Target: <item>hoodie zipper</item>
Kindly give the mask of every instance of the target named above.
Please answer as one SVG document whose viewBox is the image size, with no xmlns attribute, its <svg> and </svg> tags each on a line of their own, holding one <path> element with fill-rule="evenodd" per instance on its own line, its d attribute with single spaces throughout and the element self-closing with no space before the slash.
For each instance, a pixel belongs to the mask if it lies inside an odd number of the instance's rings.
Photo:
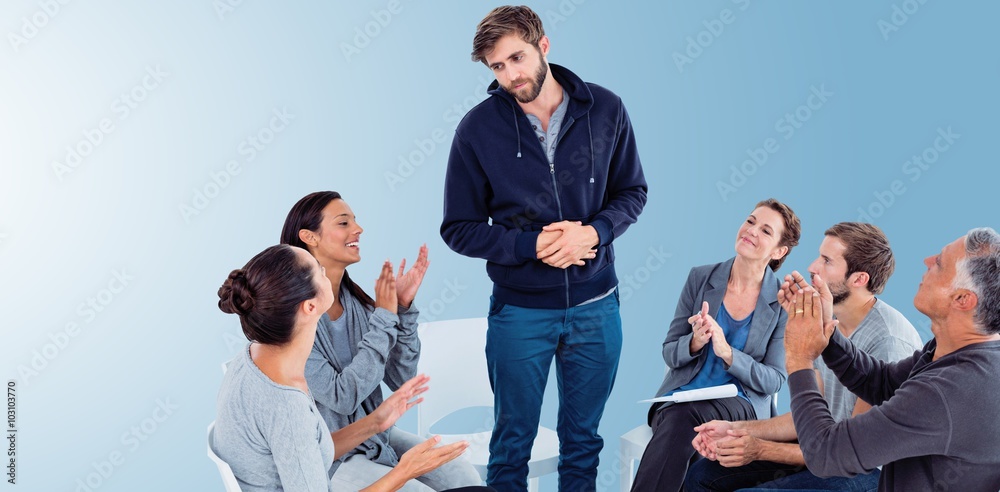
<svg viewBox="0 0 1000 492">
<path fill-rule="evenodd" d="M 560 221 L 564 221 L 563 213 L 561 206 L 561 202 L 558 193 L 558 191 L 554 168 L 554 160 L 549 163 L 550 175 L 552 184 L 553 194 L 554 195 Z M 566 305 L 567 309 L 570 307 L 570 299 L 568 270 L 563 268 Z M 547 155 L 543 150 L 543 154 Z"/>
<path fill-rule="evenodd" d="M 557 206 L 558 216 L 560 221 L 564 220 L 555 174 L 554 163 L 554 155 L 553 161 L 549 163 L 549 168 L 552 185 L 553 194 Z M 520 143 L 520 134 L 517 110 L 512 102 L 506 101 L 511 107 L 514 113 L 514 118 L 516 137 L 518 144 L 518 150 L 517 157 L 521 158 Z M 563 269 L 565 298 L 567 309 L 571 307 L 570 302 L 570 284 L 568 276 L 568 269 Z M 560 141 L 562 136 L 566 134 L 575 120 L 575 119 L 568 115 L 563 124 L 557 137 Z M 538 144 L 544 158 L 548 160 L 547 152 L 542 143 L 533 138 Z M 593 174 L 590 181 L 593 183 Z M 593 144 L 591 135 L 591 145 Z M 593 154 L 591 158 L 593 162 Z M 524 114 L 522 110 L 521 114 Z"/>
<path fill-rule="evenodd" d="M 557 207 L 559 219 L 561 221 L 565 220 L 563 214 L 561 203 L 558 192 L 558 187 L 555 175 L 554 163 L 555 155 L 549 165 L 550 175 L 553 193 Z M 570 300 L 570 282 L 568 276 L 568 269 L 563 269 L 566 307 L 567 309 L 571 307 Z M 573 124 L 574 119 L 567 115 L 560 130 L 556 143 L 557 144 Z M 539 143 L 543 154 L 548 160 L 546 149 Z M 557 146 L 556 152 L 559 151 Z"/>
</svg>

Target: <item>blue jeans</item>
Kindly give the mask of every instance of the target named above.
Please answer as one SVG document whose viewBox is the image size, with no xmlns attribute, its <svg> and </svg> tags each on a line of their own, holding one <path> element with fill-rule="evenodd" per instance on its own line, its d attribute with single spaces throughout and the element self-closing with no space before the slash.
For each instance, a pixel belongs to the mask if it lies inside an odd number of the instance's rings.
<svg viewBox="0 0 1000 492">
<path fill-rule="evenodd" d="M 604 442 L 597 430 L 604 408 L 613 386 L 623 341 L 617 288 L 612 294 L 594 302 L 566 309 L 533 309 L 501 304 L 491 298 L 486 348 L 488 371 L 494 395 L 494 428 L 490 444 L 487 483 L 500 492 L 527 490 L 528 460 L 537 431 L 544 390 L 552 361 L 555 356 L 559 394 L 557 429 L 560 442 L 559 475 L 559 490 L 577 492 L 594 491 L 600 452 Z"/>
<path fill-rule="evenodd" d="M 843 477 L 820 478 L 814 475 L 803 466 L 789 465 L 763 461 L 752 462 L 741 467 L 727 468 L 714 461 L 703 459 L 691 466 L 685 479 L 684 488 L 685 492 L 749 490 L 761 491 L 772 490 L 830 490 L 860 492 L 876 491 L 879 479 L 879 470 L 849 478 Z"/>
</svg>

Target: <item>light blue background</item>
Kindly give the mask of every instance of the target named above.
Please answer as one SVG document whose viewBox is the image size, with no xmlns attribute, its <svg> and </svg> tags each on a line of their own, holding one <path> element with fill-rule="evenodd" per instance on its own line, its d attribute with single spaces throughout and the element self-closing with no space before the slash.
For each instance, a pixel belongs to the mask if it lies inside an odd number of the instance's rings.
<svg viewBox="0 0 1000 492">
<path fill-rule="evenodd" d="M 475 25 L 495 3 L 401 1 L 383 28 L 375 19 L 389 1 L 279 3 L 248 0 L 220 14 L 216 2 L 70 2 L 49 16 L 38 1 L 3 2 L 0 11 L 0 170 L 0 370 L 5 379 L 18 379 L 18 484 L 0 490 L 71 491 L 115 451 L 124 459 L 95 491 L 222 490 L 216 469 L 205 455 L 205 428 L 213 418 L 221 364 L 243 345 L 237 319 L 217 310 L 215 292 L 227 273 L 276 240 L 289 206 L 311 190 L 342 191 L 364 228 L 363 259 L 350 273 L 369 289 L 382 259 L 413 258 L 422 242 L 430 246 L 432 265 L 416 302 L 429 320 L 485 316 L 490 287 L 482 261 L 459 257 L 438 238 L 444 170 L 456 118 L 484 97 L 489 71 L 468 59 Z M 598 488 L 616 489 L 618 436 L 643 421 L 646 407 L 635 402 L 656 390 L 664 370 L 659 348 L 688 268 L 731 257 L 737 227 L 756 201 L 772 195 L 790 204 L 803 220 L 803 237 L 782 272 L 807 268 L 829 224 L 859 218 L 859 208 L 870 210 L 893 244 L 898 268 L 881 298 L 902 311 L 929 340 L 929 323 L 911 307 L 925 257 L 976 225 L 997 226 L 995 181 L 998 69 L 996 20 L 1000 9 L 994 2 L 897 1 L 807 2 L 714 1 L 613 3 L 606 0 L 548 0 L 530 4 L 542 15 L 553 46 L 549 59 L 617 92 L 629 108 L 649 186 L 649 202 L 638 223 L 616 242 L 619 276 L 637 281 L 622 297 L 625 338 L 620 372 L 601 427 L 605 442 Z M 115 126 L 90 155 L 61 179 L 52 168 L 105 117 Z M 294 118 L 251 162 L 239 146 L 284 107 Z M 780 148 L 725 197 L 718 189 L 765 139 L 775 138 Z M 949 128 L 961 136 L 914 180 L 905 164 Z M 813 87 L 833 93 L 789 138 L 774 123 L 806 103 Z M 120 99 L 157 69 L 168 74 L 125 115 Z M 242 170 L 216 195 L 211 178 L 233 159 Z M 195 216 L 181 214 L 199 190 L 214 195 Z M 700 37 L 704 48 L 680 69 L 674 58 Z M 896 180 L 906 188 L 880 208 L 878 197 Z M 104 292 L 117 272 L 133 278 L 117 293 Z M 718 36 L 708 30 L 725 8 L 732 12 Z M 542 420 L 554 427 L 555 405 L 551 393 Z M 342 48 L 356 39 L 366 45 L 348 57 Z M 91 296 L 107 303 L 99 313 L 84 305 Z M 122 436 L 146 421 L 141 440 Z M 878 22 L 899 27 L 884 37 Z M 390 186 L 385 174 L 398 173 L 403 180 Z M 651 249 L 670 256 L 661 267 Z M 400 424 L 413 431 L 415 420 L 409 415 Z M 74 322 L 76 337 L 59 335 Z M 411 158 L 420 165 L 400 169 L 401 162 Z M 542 488 L 556 489 L 550 476 Z"/>
</svg>

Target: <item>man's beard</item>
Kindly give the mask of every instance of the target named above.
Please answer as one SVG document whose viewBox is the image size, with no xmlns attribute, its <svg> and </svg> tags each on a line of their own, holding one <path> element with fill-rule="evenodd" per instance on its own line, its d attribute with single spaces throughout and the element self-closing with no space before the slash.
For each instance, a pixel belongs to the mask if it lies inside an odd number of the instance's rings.
<svg viewBox="0 0 1000 492">
<path fill-rule="evenodd" d="M 828 286 L 830 290 L 833 297 L 833 304 L 838 305 L 842 303 L 849 298 L 851 293 L 849 288 L 846 286 L 846 282 L 842 282 L 838 284 L 829 284 Z"/>
<path fill-rule="evenodd" d="M 542 59 L 539 67 L 535 74 L 534 78 L 526 89 L 527 92 L 512 89 L 525 81 L 522 79 L 516 80 L 511 82 L 510 87 L 503 88 L 516 99 L 519 103 L 526 104 L 531 102 L 537 98 L 542 90 L 542 86 L 547 76 L 548 70 L 548 65 Z"/>
</svg>

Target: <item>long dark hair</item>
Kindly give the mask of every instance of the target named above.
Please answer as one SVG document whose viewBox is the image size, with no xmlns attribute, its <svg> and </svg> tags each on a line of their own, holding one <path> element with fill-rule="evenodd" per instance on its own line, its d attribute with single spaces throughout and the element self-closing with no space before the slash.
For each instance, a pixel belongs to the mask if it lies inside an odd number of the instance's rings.
<svg viewBox="0 0 1000 492">
<path fill-rule="evenodd" d="M 294 331 L 296 311 L 303 301 L 314 298 L 317 294 L 312 268 L 297 257 L 295 251 L 287 245 L 276 245 L 266 249 L 252 258 L 243 268 L 233 270 L 218 291 L 218 306 L 224 313 L 238 314 L 244 334 L 249 340 L 272 345 L 284 345 L 291 340 Z"/>
<path fill-rule="evenodd" d="M 305 229 L 318 233 L 323 219 L 323 210 L 329 203 L 343 197 L 336 191 L 321 191 L 309 194 L 298 201 L 288 213 L 281 232 L 280 243 L 302 248 L 308 251 L 309 247 L 299 238 L 299 231 Z M 345 271 L 341 283 L 348 291 L 354 297 L 370 308 L 375 309 L 375 302 L 362 288 L 352 281 L 346 270 Z"/>
</svg>

